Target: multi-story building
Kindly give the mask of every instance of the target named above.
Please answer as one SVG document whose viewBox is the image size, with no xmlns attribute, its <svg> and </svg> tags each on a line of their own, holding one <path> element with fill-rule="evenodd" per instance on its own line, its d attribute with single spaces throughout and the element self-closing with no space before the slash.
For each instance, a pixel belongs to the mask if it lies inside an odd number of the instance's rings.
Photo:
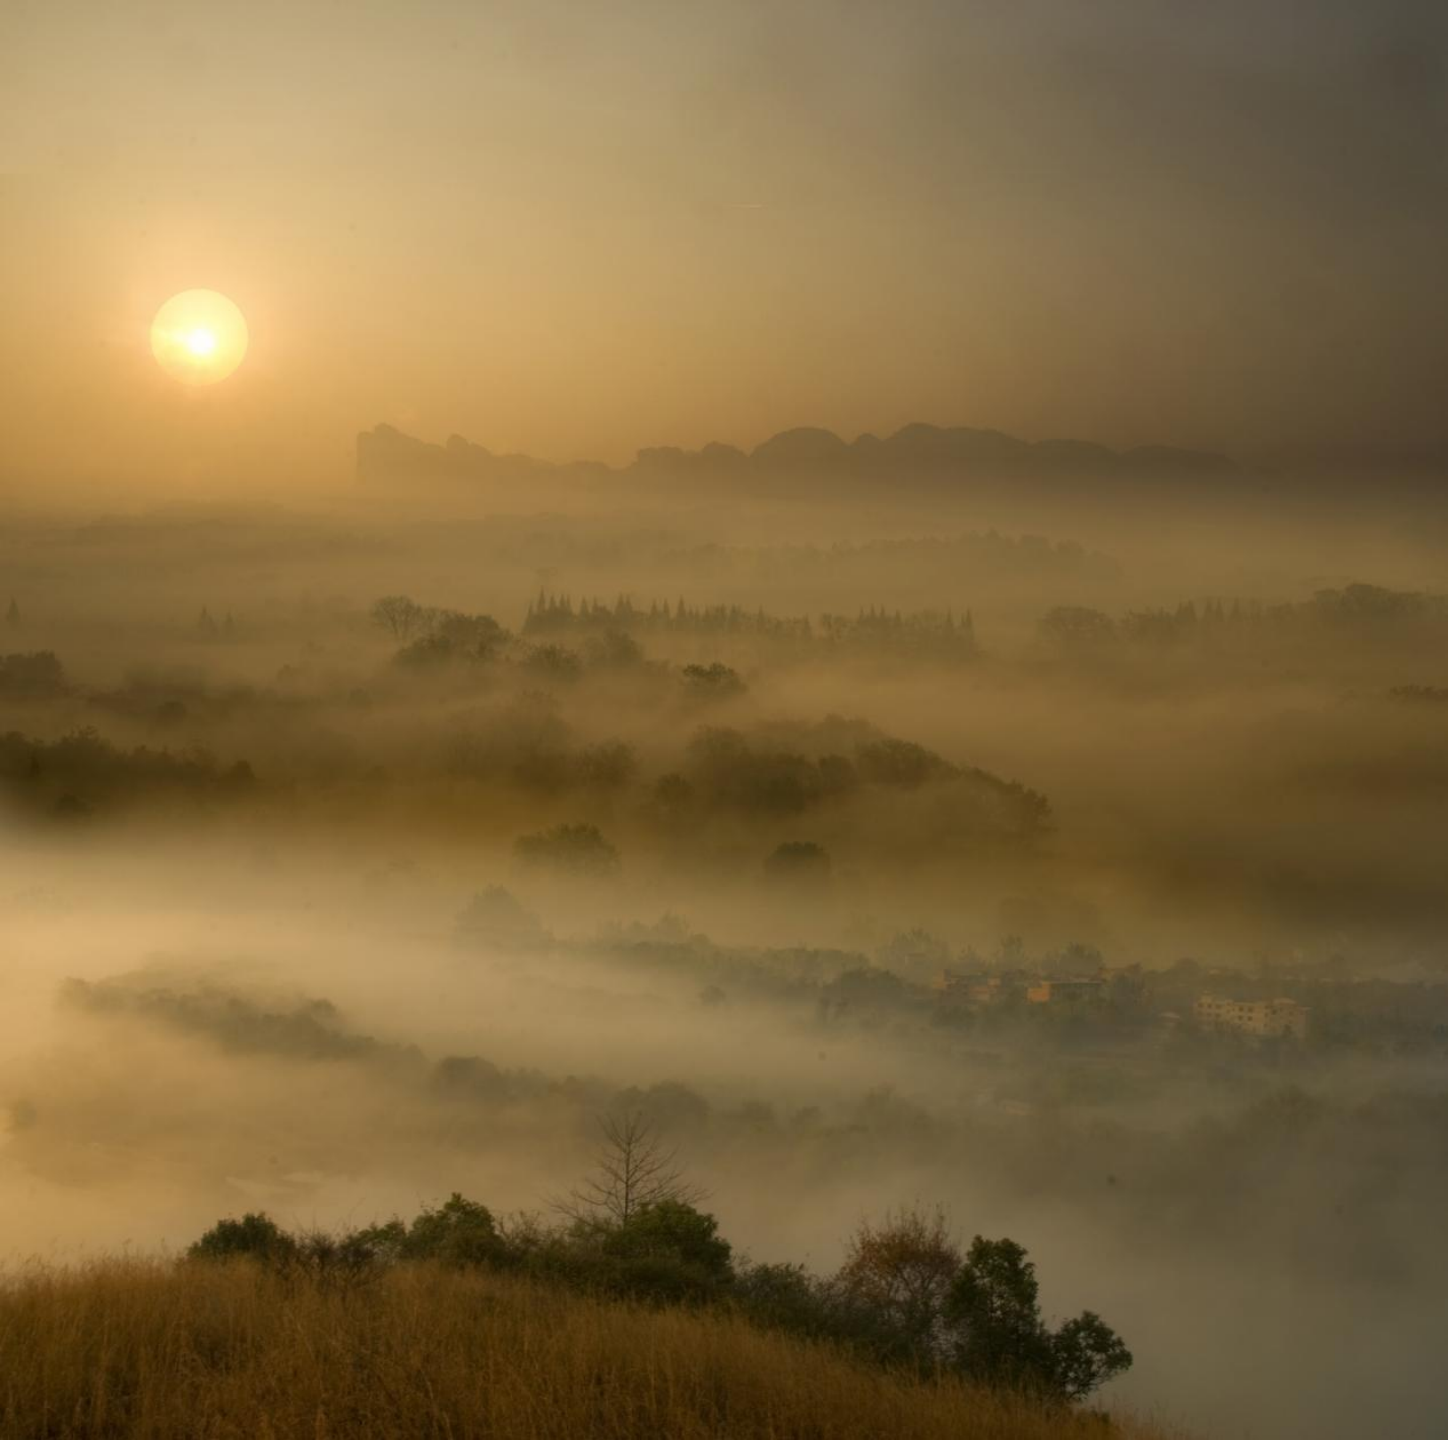
<svg viewBox="0 0 1448 1440">
<path fill-rule="evenodd" d="M 1288 997 L 1266 1000 L 1239 1000 L 1202 994 L 1194 1003 L 1193 1010 L 1197 1022 L 1205 1028 L 1231 1031 L 1259 1037 L 1287 1037 L 1302 1039 L 1307 1034 L 1308 1010 Z"/>
</svg>

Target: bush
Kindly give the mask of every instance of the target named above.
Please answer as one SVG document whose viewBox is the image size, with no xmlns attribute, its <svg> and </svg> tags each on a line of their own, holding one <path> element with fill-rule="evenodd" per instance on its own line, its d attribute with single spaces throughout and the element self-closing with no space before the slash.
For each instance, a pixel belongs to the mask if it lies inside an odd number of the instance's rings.
<svg viewBox="0 0 1448 1440">
<path fill-rule="evenodd" d="M 780 844 L 766 859 L 764 865 L 766 876 L 776 880 L 822 882 L 830 878 L 831 864 L 828 853 L 816 843 L 807 841 L 788 841 Z"/>
<path fill-rule="evenodd" d="M 604 1246 L 606 1253 L 630 1258 L 667 1257 L 696 1270 L 711 1282 L 726 1283 L 733 1277 L 731 1244 L 718 1235 L 717 1218 L 679 1200 L 666 1199 L 644 1207 L 607 1235 Z"/>
<path fill-rule="evenodd" d="M 457 1191 L 442 1206 L 423 1210 L 396 1242 L 396 1257 L 403 1260 L 429 1260 L 453 1267 L 484 1265 L 505 1266 L 512 1258 L 508 1245 L 498 1230 L 492 1213 L 486 1206 L 466 1199 Z M 383 1228 L 389 1239 L 393 1233 Z"/>
<path fill-rule="evenodd" d="M 245 1214 L 240 1220 L 222 1219 L 190 1246 L 187 1253 L 189 1258 L 206 1261 L 225 1261 L 244 1257 L 267 1263 L 275 1263 L 294 1255 L 298 1243 L 263 1212 Z"/>
<path fill-rule="evenodd" d="M 553 681 L 571 682 L 578 679 L 582 672 L 581 659 L 576 653 L 561 646 L 550 643 L 532 646 L 521 662 L 523 669 L 537 677 Z"/>
<path fill-rule="evenodd" d="M 530 911 L 507 889 L 495 885 L 476 893 L 457 918 L 455 936 L 460 942 L 502 946 L 530 947 L 548 942 L 548 932 L 536 915 Z"/>
<path fill-rule="evenodd" d="M 688 692 L 696 698 L 705 699 L 725 699 L 744 694 L 747 687 L 736 670 L 720 662 L 708 664 L 690 664 L 682 668 L 681 675 Z"/>
<path fill-rule="evenodd" d="M 744 1267 L 736 1278 L 732 1299 L 738 1308 L 756 1323 L 810 1338 L 838 1338 L 834 1307 L 827 1287 L 801 1265 L 790 1263 L 767 1263 Z"/>
<path fill-rule="evenodd" d="M 615 848 L 593 824 L 585 823 L 576 825 L 562 824 L 543 831 L 521 837 L 515 843 L 515 854 L 526 865 L 550 868 L 577 876 L 604 877 L 613 874 L 618 868 L 618 855 Z"/>
</svg>

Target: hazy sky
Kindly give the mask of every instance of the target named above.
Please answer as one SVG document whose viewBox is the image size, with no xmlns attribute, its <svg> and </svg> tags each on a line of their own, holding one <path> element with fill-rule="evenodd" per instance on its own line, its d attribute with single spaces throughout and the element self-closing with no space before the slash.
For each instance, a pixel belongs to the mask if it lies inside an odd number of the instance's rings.
<svg viewBox="0 0 1448 1440">
<path fill-rule="evenodd" d="M 355 430 L 384 419 L 436 439 L 456 430 L 493 447 L 622 460 L 640 444 L 755 440 L 792 423 L 884 431 L 912 419 L 995 425 L 1028 435 L 1252 446 L 1448 442 L 1448 7 L 1425 0 L 1058 0 L 817 3 L 291 0 L 238 3 L 3 0 L 0 35 L 0 478 L 241 472 L 343 474 Z M 196 285 L 229 293 L 250 318 L 253 350 L 236 376 L 199 397 L 161 376 L 146 347 L 150 315 L 170 293 Z"/>
</svg>

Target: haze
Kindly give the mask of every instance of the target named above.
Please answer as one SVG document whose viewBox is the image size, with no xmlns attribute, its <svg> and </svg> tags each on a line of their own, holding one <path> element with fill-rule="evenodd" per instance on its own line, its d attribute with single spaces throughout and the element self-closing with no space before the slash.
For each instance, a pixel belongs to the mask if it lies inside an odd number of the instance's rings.
<svg viewBox="0 0 1448 1440">
<path fill-rule="evenodd" d="M 1137 1357 L 1102 1396 L 1215 1440 L 1441 1436 L 1448 1421 L 1437 1373 L 1448 1271 L 1448 882 L 1441 859 L 1448 808 L 1448 286 L 1448 19 L 1430 4 L 644 4 L 10 4 L 0 16 L 0 1263 L 183 1248 L 218 1217 L 262 1207 L 290 1226 L 370 1224 L 461 1190 L 502 1212 L 540 1211 L 588 1165 L 600 1114 L 645 1113 L 678 1152 L 738 1253 L 832 1271 L 859 1219 L 917 1201 L 944 1206 L 960 1234 L 1011 1235 L 1039 1262 L 1048 1312 L 1102 1311 Z M 183 385 L 152 358 L 149 327 L 163 301 L 191 289 L 229 296 L 245 317 L 245 359 L 215 385 Z"/>
<path fill-rule="evenodd" d="M 1172 442 L 1250 451 L 1419 453 L 1444 445 L 1445 294 L 1439 279 L 1445 200 L 1444 16 L 1426 0 L 1179 6 L 1056 3 L 754 6 L 493 4 L 43 4 L 16 0 L 0 18 L 0 429 L 9 470 L 39 482 L 81 475 L 126 486 L 230 484 L 257 489 L 344 477 L 349 432 L 377 420 L 561 459 L 626 460 L 640 444 L 756 441 L 793 423 L 883 433 L 920 418 L 1130 444 Z M 249 371 L 202 420 L 151 372 L 143 328 L 165 295 L 198 283 L 238 299 L 256 334 Z"/>
</svg>

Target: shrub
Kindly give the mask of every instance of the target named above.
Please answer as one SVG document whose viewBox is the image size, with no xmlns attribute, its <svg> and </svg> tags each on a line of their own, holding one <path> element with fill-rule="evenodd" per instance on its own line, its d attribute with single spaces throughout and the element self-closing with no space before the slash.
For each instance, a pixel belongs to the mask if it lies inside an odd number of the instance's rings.
<svg viewBox="0 0 1448 1440">
<path fill-rule="evenodd" d="M 731 667 L 719 662 L 708 664 L 692 664 L 684 666 L 681 671 L 682 678 L 688 692 L 697 698 L 706 699 L 725 699 L 745 693 L 747 686 L 737 672 Z"/>
<path fill-rule="evenodd" d="M 511 1258 L 508 1245 L 500 1234 L 490 1210 L 482 1204 L 467 1199 L 455 1191 L 441 1207 L 423 1209 L 397 1243 L 397 1257 L 404 1260 L 430 1260 L 454 1267 L 507 1264 Z"/>
<path fill-rule="evenodd" d="M 246 1213 L 240 1220 L 222 1219 L 188 1248 L 188 1258 L 207 1261 L 222 1261 L 245 1257 L 268 1263 L 275 1263 L 293 1255 L 298 1243 L 263 1212 Z"/>
<path fill-rule="evenodd" d="M 732 1248 L 729 1242 L 718 1235 L 718 1222 L 714 1216 L 680 1200 L 666 1199 L 642 1207 L 624 1223 L 607 1234 L 604 1246 L 607 1253 L 632 1258 L 648 1256 L 671 1258 L 694 1269 L 713 1282 L 724 1283 L 732 1279 Z"/>
<path fill-rule="evenodd" d="M 522 862 L 531 866 L 544 867 L 579 876 L 602 877 L 610 875 L 618 869 L 618 855 L 615 848 L 593 824 L 561 824 L 550 829 L 521 837 L 515 843 L 515 853 Z"/>
<path fill-rule="evenodd" d="M 807 841 L 788 841 L 780 844 L 765 860 L 765 873 L 771 879 L 792 881 L 821 882 L 829 878 L 831 865 L 828 853 L 816 843 Z"/>
</svg>

